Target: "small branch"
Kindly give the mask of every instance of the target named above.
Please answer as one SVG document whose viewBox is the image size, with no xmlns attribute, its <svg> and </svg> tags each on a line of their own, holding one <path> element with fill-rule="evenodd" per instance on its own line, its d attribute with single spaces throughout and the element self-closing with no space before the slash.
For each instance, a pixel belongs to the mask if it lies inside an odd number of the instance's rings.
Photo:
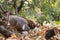
<svg viewBox="0 0 60 40">
<path fill-rule="evenodd" d="M 18 15 L 17 6 L 16 1 L 18 0 L 13 0 L 14 3 L 13 6 L 15 10 L 15 14 Z"/>
<path fill-rule="evenodd" d="M 18 14 L 19 12 L 23 6 L 24 5 L 24 1 L 26 0 L 21 0 L 21 2 L 17 9 L 18 9 Z"/>
<path fill-rule="evenodd" d="M 13 5 L 14 8 L 16 8 L 16 0 L 13 0 L 14 4 Z"/>
<path fill-rule="evenodd" d="M 21 0 L 20 4 L 17 8 L 17 4 L 16 1 L 18 0 L 13 0 L 14 3 L 13 6 L 15 10 L 16 15 L 18 15 L 19 12 L 24 4 L 24 1 L 26 0 Z"/>
<path fill-rule="evenodd" d="M 0 8 L 4 13 L 5 11 L 0 4 Z"/>
</svg>

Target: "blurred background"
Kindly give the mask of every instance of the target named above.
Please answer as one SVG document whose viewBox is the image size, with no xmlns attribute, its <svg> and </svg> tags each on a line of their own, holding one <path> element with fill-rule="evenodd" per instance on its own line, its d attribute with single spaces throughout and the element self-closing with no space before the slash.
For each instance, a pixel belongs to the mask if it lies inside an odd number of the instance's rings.
<svg viewBox="0 0 60 40">
<path fill-rule="evenodd" d="M 22 1 L 21 3 L 22 0 L 16 0 L 16 5 L 15 6 L 19 7 L 19 5 L 23 5 L 21 9 L 18 13 L 19 16 L 24 17 L 39 23 L 40 25 L 44 25 L 43 24 L 45 21 L 49 23 L 52 22 L 56 25 L 60 25 L 60 0 L 23 0 L 23 3 Z M 15 13 L 15 10 L 13 6 L 14 2 L 11 0 L 0 0 L 0 4 L 4 10 L 7 10 L 11 12 Z M 1 13 L 1 9 L 0 11 Z"/>
</svg>

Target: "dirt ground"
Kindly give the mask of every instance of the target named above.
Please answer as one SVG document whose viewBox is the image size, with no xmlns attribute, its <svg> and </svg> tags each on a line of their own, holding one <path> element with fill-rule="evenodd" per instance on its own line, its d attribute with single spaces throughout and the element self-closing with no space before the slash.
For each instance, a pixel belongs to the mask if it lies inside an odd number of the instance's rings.
<svg viewBox="0 0 60 40">
<path fill-rule="evenodd" d="M 39 28 L 35 27 L 35 28 L 30 30 L 29 32 L 25 31 L 22 32 L 22 34 L 18 33 L 16 34 L 12 34 L 11 37 L 6 38 L 6 36 L 5 38 L 3 34 L 0 34 L 0 40 L 47 40 L 45 38 L 45 34 L 46 30 L 48 30 L 50 29 L 46 26 L 41 27 L 43 26 L 40 27 Z M 55 36 L 50 38 L 49 40 L 60 40 L 60 30 L 58 30 L 57 29 L 56 34 Z"/>
</svg>

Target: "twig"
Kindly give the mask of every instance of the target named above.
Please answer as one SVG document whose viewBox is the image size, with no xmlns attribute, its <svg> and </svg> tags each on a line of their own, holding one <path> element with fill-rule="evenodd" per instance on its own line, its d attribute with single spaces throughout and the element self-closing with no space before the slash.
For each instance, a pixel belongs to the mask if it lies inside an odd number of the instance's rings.
<svg viewBox="0 0 60 40">
<path fill-rule="evenodd" d="M 16 1 L 18 0 L 13 0 L 14 3 L 13 6 L 15 10 L 15 14 L 18 15 L 17 6 Z"/>
<path fill-rule="evenodd" d="M 19 11 L 20 11 L 24 4 L 24 1 L 26 0 L 21 0 L 21 2 L 19 6 L 17 8 L 17 4 L 16 1 L 18 0 L 13 0 L 14 3 L 13 6 L 15 10 L 16 15 L 18 15 Z"/>
<path fill-rule="evenodd" d="M 4 12 L 6 11 L 2 8 L 2 5 L 0 5 L 0 9 Z"/>
<path fill-rule="evenodd" d="M 19 12 L 23 6 L 25 1 L 26 0 L 21 0 L 21 3 L 18 7 L 18 14 Z"/>
</svg>

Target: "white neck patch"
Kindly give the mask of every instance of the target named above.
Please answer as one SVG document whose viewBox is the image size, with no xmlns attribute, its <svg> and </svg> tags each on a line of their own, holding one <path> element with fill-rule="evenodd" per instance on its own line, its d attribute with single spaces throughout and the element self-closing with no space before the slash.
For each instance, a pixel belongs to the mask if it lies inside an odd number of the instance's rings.
<svg viewBox="0 0 60 40">
<path fill-rule="evenodd" d="M 9 21 L 7 25 L 10 25 Z"/>
<path fill-rule="evenodd" d="M 22 27 L 23 31 L 25 29 L 25 25 L 23 25 Z"/>
</svg>

